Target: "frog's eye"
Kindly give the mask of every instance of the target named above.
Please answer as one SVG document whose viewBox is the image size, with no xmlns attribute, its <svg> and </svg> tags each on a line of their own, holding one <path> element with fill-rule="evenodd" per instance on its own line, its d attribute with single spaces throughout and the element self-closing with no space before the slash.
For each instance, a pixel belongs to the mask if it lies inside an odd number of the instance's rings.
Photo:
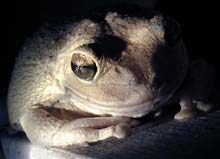
<svg viewBox="0 0 220 159">
<path fill-rule="evenodd" d="M 73 54 L 71 62 L 71 66 L 72 70 L 77 77 L 81 79 L 86 80 L 88 81 L 93 79 L 96 74 L 97 70 L 97 67 L 95 62 L 91 57 L 78 53 L 74 53 L 76 54 Z"/>
</svg>

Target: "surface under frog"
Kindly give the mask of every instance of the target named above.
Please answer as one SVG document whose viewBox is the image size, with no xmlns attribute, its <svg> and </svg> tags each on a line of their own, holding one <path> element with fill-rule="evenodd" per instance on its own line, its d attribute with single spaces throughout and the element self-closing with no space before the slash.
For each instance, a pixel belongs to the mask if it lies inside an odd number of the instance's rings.
<svg viewBox="0 0 220 159">
<path fill-rule="evenodd" d="M 193 88 L 197 88 L 191 82 L 189 73 L 194 71 L 194 67 L 190 67 L 187 53 L 180 35 L 178 24 L 172 19 L 167 16 L 160 14 L 156 14 L 151 17 L 136 17 L 128 14 L 124 15 L 119 12 L 111 11 L 106 11 L 98 19 L 87 18 L 74 22 L 68 22 L 61 25 L 45 24 L 42 28 L 26 41 L 17 58 L 12 75 L 8 96 L 8 108 L 9 116 L 12 127 L 18 130 L 24 131 L 31 142 L 44 145 L 62 147 L 73 145 L 80 145 L 104 140 L 111 137 L 123 138 L 129 135 L 131 127 L 138 125 L 137 119 L 150 113 L 159 111 L 175 97 L 182 109 L 173 117 L 178 120 L 186 119 L 193 116 L 193 101 L 202 91 L 196 94 Z M 202 109 L 208 108 L 200 105 Z"/>
</svg>

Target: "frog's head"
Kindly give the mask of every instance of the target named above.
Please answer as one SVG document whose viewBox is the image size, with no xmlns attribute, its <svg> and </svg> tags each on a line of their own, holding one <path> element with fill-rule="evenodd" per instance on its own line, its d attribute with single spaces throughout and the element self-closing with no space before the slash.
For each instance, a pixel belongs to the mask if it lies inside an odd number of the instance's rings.
<svg viewBox="0 0 220 159">
<path fill-rule="evenodd" d="M 185 77 L 187 66 L 187 58 L 183 43 L 180 38 L 178 27 L 171 19 L 161 15 L 154 16 L 150 19 L 124 16 L 114 12 L 109 12 L 101 22 L 95 22 L 89 19 L 83 20 L 75 26 L 72 33 L 69 41 L 66 46 L 66 52 L 68 52 L 68 61 L 64 59 L 65 67 L 65 88 L 71 95 L 70 97 L 75 106 L 84 111 L 100 115 L 106 115 L 140 117 L 148 113 L 164 103 L 171 97 Z"/>
</svg>

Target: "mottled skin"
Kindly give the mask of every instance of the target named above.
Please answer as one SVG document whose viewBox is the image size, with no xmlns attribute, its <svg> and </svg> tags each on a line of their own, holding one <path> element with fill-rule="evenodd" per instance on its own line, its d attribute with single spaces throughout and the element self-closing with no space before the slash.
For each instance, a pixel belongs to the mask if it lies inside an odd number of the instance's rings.
<svg viewBox="0 0 220 159">
<path fill-rule="evenodd" d="M 115 12 L 108 12 L 102 22 L 98 23 L 90 19 L 86 19 L 73 23 L 69 23 L 59 26 L 55 26 L 47 24 L 27 40 L 17 58 L 10 84 L 8 98 L 8 108 L 11 125 L 15 129 L 24 131 L 30 140 L 34 143 L 52 146 L 65 146 L 77 144 L 83 144 L 95 142 L 112 137 L 122 138 L 128 135 L 131 127 L 137 124 L 136 118 L 141 117 L 154 111 L 159 110 L 168 102 L 186 78 L 188 69 L 188 58 L 176 24 L 171 19 L 161 15 L 157 15 L 149 19 L 123 16 Z M 94 77 L 89 80 L 84 80 L 76 76 L 71 67 L 72 56 L 76 54 L 88 58 L 88 62 L 95 63 L 97 71 Z M 187 118 L 192 116 L 191 110 L 193 96 L 190 95 L 187 86 L 186 91 L 181 89 L 180 98 L 181 111 L 174 117 L 177 119 Z M 100 48 L 98 53 L 96 47 L 92 47 L 96 45 Z M 115 47 L 119 48 L 115 50 L 110 50 Z M 117 43 L 121 43 L 118 47 Z M 76 62 L 80 63 L 80 59 Z"/>
</svg>

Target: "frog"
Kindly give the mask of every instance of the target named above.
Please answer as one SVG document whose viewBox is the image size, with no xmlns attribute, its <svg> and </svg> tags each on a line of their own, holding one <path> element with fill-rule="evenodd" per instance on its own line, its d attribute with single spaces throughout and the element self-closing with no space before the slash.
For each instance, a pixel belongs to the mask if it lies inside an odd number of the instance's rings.
<svg viewBox="0 0 220 159">
<path fill-rule="evenodd" d="M 193 103 L 194 97 L 190 75 L 194 67 L 190 67 L 189 58 L 183 41 L 181 35 L 178 23 L 174 19 L 160 12 L 149 17 L 125 14 L 118 11 L 106 11 L 95 18 L 86 17 L 79 20 L 70 21 L 57 24 L 46 23 L 30 37 L 26 40 L 16 59 L 10 82 L 7 101 L 9 117 L 11 125 L 14 129 L 24 132 L 32 143 L 42 145 L 57 147 L 65 147 L 73 145 L 84 145 L 101 141 L 114 137 L 120 139 L 127 137 L 131 134 L 131 129 L 140 124 L 138 119 L 151 113 L 160 111 L 175 97 L 182 109 L 173 117 L 177 120 L 189 119 L 194 116 L 193 111 L 194 104 Z"/>
</svg>

